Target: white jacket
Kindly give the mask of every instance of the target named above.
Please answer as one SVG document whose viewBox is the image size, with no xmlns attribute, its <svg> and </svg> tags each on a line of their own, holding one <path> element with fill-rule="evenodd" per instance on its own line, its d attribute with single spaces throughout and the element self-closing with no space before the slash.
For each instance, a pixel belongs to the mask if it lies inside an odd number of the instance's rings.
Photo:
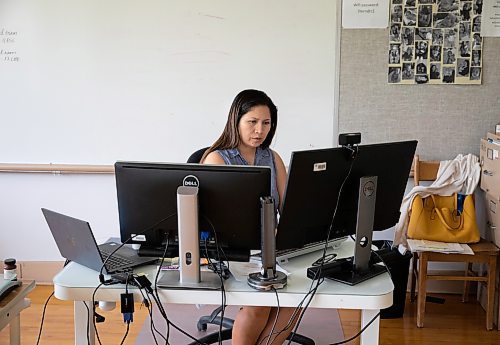
<svg viewBox="0 0 500 345">
<path fill-rule="evenodd" d="M 415 186 L 403 199 L 400 211 L 400 218 L 395 227 L 394 241 L 393 245 L 396 246 L 402 244 L 407 247 L 407 233 L 412 202 L 415 196 L 419 195 L 424 198 L 432 194 L 447 196 L 457 193 L 468 195 L 473 193 L 478 183 L 480 176 L 480 167 L 478 157 L 472 154 L 465 155 L 459 154 L 455 159 L 447 161 L 441 161 L 438 171 L 436 180 L 429 186 Z"/>
</svg>

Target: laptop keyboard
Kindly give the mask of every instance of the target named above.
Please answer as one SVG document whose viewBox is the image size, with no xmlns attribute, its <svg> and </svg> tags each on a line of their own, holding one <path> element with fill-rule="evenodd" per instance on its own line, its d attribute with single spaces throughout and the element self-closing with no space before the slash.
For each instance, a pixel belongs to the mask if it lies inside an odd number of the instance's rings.
<svg viewBox="0 0 500 345">
<path fill-rule="evenodd" d="M 321 242 L 317 242 L 306 245 L 304 247 L 292 249 L 278 250 L 276 253 L 276 260 L 279 262 L 283 262 L 288 260 L 288 259 L 303 255 L 323 249 L 325 246 L 325 242 L 323 241 L 319 241 Z"/>
<path fill-rule="evenodd" d="M 124 257 L 118 256 L 117 257 L 116 253 L 111 256 L 109 255 L 112 253 L 101 249 L 101 254 L 103 258 L 103 259 L 106 263 L 106 269 L 111 270 L 125 266 L 131 266 L 134 262 L 131 260 Z"/>
<path fill-rule="evenodd" d="M 292 258 L 310 253 L 324 249 L 325 245 L 325 241 L 320 241 L 318 242 L 314 242 L 306 245 L 300 248 L 289 249 L 277 250 L 276 253 L 276 260 L 279 264 L 287 261 Z M 339 246 L 346 238 L 340 238 L 330 241 L 328 247 L 334 248 Z M 262 253 L 258 252 L 259 253 L 252 256 L 260 257 Z"/>
</svg>

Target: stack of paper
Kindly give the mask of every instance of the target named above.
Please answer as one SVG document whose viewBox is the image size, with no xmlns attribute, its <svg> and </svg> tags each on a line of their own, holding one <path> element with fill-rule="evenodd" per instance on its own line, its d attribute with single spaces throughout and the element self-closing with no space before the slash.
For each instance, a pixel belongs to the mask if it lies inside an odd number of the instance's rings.
<svg viewBox="0 0 500 345">
<path fill-rule="evenodd" d="M 438 252 L 445 253 L 453 253 L 470 254 L 474 254 L 470 248 L 467 244 L 454 243 L 440 242 L 426 240 L 422 240 L 408 239 L 408 244 L 410 248 L 411 252 L 426 251 Z"/>
</svg>

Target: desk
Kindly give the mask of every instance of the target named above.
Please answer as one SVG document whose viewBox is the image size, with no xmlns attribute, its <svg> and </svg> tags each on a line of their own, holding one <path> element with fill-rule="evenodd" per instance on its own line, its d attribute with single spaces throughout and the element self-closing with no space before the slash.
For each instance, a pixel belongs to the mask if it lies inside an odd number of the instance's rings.
<svg viewBox="0 0 500 345">
<path fill-rule="evenodd" d="M 31 302 L 26 296 L 35 286 L 35 281 L 23 281 L 23 285 L 8 293 L 10 294 L 0 302 L 0 331 L 10 324 L 10 345 L 20 345 L 20 315 L 21 311 L 30 306 Z M 0 279 L 3 279 L 3 275 L 0 275 Z"/>
<path fill-rule="evenodd" d="M 350 286 L 328 280 L 321 284 L 309 307 L 316 308 L 354 309 L 361 310 L 361 329 L 382 309 L 391 306 L 394 286 L 388 274 L 385 273 L 355 286 Z M 71 263 L 54 277 L 54 287 L 55 295 L 58 299 L 74 301 L 75 323 L 75 344 L 80 345 L 88 344 L 86 335 L 88 315 L 86 305 L 92 310 L 91 306 L 92 294 L 95 288 L 99 284 L 98 273 L 75 263 Z M 306 268 L 321 255 L 317 252 L 291 259 L 288 263 L 280 265 L 290 273 L 287 286 L 279 291 L 279 301 L 281 307 L 296 307 L 303 298 L 309 289 L 312 281 L 306 277 Z M 252 289 L 246 282 L 238 282 L 232 277 L 225 281 L 227 305 L 244 305 L 277 306 L 276 296 L 274 292 L 263 292 Z M 200 304 L 220 304 L 221 298 L 220 291 L 174 289 L 158 289 L 160 297 L 163 303 Z M 124 285 L 114 285 L 100 288 L 97 292 L 95 300 L 104 301 L 120 301 L 120 295 L 124 290 Z M 379 334 L 379 317 L 363 333 L 361 337 L 361 345 L 378 344 Z M 339 257 L 344 257 L 352 255 L 353 249 L 353 242 L 346 242 L 336 251 Z M 157 266 L 147 266 L 137 269 L 135 273 L 147 273 L 152 281 Z M 143 300 L 139 290 L 129 288 L 129 292 L 133 292 L 135 301 Z M 93 345 L 95 336 L 91 315 L 90 320 L 90 340 Z"/>
</svg>

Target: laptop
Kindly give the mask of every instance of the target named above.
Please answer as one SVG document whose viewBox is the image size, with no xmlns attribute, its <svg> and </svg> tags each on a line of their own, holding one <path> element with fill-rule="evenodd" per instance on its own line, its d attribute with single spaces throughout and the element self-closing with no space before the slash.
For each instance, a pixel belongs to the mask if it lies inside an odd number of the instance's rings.
<svg viewBox="0 0 500 345">
<path fill-rule="evenodd" d="M 88 222 L 71 217 L 46 209 L 42 208 L 43 214 L 46 220 L 61 254 L 64 258 L 75 262 L 99 272 L 105 261 L 106 263 L 103 272 L 108 274 L 132 271 L 131 270 L 136 267 L 152 263 L 156 261 L 156 257 L 140 257 L 135 250 L 129 247 L 123 246 L 114 253 L 112 252 L 120 246 L 120 244 L 112 242 L 97 245 L 94 235 Z M 105 260 L 113 253 L 111 257 L 107 261 Z"/>
</svg>

